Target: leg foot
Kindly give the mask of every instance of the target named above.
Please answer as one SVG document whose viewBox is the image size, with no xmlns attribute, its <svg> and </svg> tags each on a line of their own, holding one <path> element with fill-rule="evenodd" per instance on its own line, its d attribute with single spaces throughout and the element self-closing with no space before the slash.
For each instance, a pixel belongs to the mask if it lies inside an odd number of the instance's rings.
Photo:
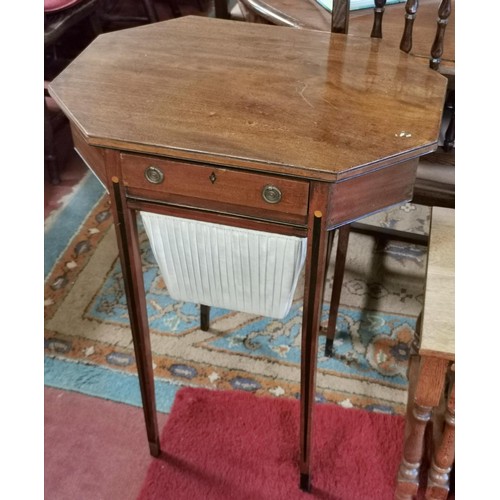
<svg viewBox="0 0 500 500">
<path fill-rule="evenodd" d="M 158 457 L 160 454 L 161 450 L 159 442 L 149 442 L 149 447 L 151 456 L 156 457 Z"/>
<path fill-rule="evenodd" d="M 300 476 L 300 488 L 302 491 L 309 492 L 311 491 L 311 479 L 309 474 L 301 473 Z"/>
<path fill-rule="evenodd" d="M 334 356 L 333 351 L 333 339 L 328 338 L 326 339 L 325 348 L 325 356 L 328 357 L 332 357 Z"/>
<path fill-rule="evenodd" d="M 208 331 L 210 326 L 210 306 L 208 306 L 200 304 L 200 329 L 203 331 Z"/>
<path fill-rule="evenodd" d="M 326 336 L 325 356 L 329 357 L 333 357 L 333 343 L 335 336 L 337 319 L 342 288 L 349 239 L 350 225 L 345 225 L 338 229 L 338 239 L 333 281 L 328 324 Z"/>
<path fill-rule="evenodd" d="M 311 468 L 310 458 L 312 445 L 313 411 L 315 403 L 316 379 L 316 367 L 318 351 L 318 340 L 320 328 L 320 313 L 323 291 L 327 249 L 326 232 L 326 222 L 321 211 L 315 210 L 309 220 L 308 244 L 306 262 L 302 325 L 301 352 L 300 418 L 299 429 L 299 456 L 300 488 L 304 491 L 309 492 L 311 488 L 310 472 Z M 315 206 L 314 194 L 311 203 Z"/>
</svg>

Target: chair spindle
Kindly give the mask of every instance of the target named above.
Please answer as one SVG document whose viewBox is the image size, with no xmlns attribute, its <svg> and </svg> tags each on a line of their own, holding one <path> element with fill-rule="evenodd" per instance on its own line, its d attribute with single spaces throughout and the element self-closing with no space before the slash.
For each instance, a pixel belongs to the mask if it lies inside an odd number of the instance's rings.
<svg viewBox="0 0 500 500">
<path fill-rule="evenodd" d="M 374 17 L 374 21 L 371 33 L 371 38 L 382 38 L 382 21 L 385 8 L 386 0 L 375 0 Z"/>
<path fill-rule="evenodd" d="M 417 12 L 419 3 L 418 0 L 407 0 L 405 7 L 405 24 L 403 33 L 402 38 L 400 44 L 400 48 L 403 52 L 407 53 L 411 52 L 412 44 L 413 24 L 416 17 Z"/>
<path fill-rule="evenodd" d="M 451 0 L 442 0 L 438 11 L 437 28 L 436 35 L 432 46 L 431 53 L 430 67 L 435 70 L 438 70 L 440 65 L 443 52 L 444 37 L 446 28 L 451 12 Z"/>
</svg>

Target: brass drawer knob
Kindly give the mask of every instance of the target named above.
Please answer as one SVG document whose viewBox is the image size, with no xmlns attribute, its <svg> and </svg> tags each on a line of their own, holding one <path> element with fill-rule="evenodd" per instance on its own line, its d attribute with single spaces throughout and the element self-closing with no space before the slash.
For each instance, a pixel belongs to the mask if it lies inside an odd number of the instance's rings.
<svg viewBox="0 0 500 500">
<path fill-rule="evenodd" d="M 156 184 L 160 184 L 164 179 L 164 175 L 162 171 L 158 168 L 153 166 L 148 166 L 145 170 L 144 174 L 146 179 L 151 183 Z"/>
<path fill-rule="evenodd" d="M 281 201 L 282 195 L 280 189 L 275 186 L 271 185 L 267 185 L 263 188 L 262 192 L 262 196 L 264 200 L 268 203 L 273 204 L 279 203 Z"/>
</svg>

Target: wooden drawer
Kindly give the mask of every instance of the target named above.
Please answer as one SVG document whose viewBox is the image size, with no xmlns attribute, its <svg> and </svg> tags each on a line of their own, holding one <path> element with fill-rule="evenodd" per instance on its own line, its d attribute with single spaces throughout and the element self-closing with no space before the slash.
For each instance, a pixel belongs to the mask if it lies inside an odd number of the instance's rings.
<svg viewBox="0 0 500 500">
<path fill-rule="evenodd" d="M 298 223 L 302 223 L 306 221 L 308 207 L 309 181 L 298 180 L 263 174 L 259 174 L 217 167 L 122 153 L 121 158 L 122 177 L 128 193 L 132 196 L 141 196 L 153 200 L 160 200 L 203 208 L 219 210 L 226 212 Z"/>
</svg>

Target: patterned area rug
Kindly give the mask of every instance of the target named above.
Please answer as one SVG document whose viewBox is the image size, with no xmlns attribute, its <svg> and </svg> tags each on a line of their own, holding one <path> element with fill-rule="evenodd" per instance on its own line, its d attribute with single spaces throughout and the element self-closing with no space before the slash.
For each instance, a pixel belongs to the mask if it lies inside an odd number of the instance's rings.
<svg viewBox="0 0 500 500">
<path fill-rule="evenodd" d="M 141 406 L 140 396 L 120 266 L 108 197 L 99 183 L 90 173 L 64 208 L 47 224 L 45 238 L 45 385 Z M 404 412 L 407 394 L 406 368 L 417 317 L 422 306 L 426 253 L 425 247 L 394 241 L 378 242 L 371 236 L 351 232 L 335 345 L 335 357 L 324 357 L 324 337 L 320 337 L 318 357 L 317 400 L 334 402 L 345 406 L 399 414 Z M 244 313 L 212 308 L 210 331 L 204 332 L 199 329 L 199 305 L 173 301 L 160 275 L 145 234 L 141 230 L 141 243 L 159 411 L 168 412 L 179 387 L 184 386 L 243 390 L 257 394 L 297 398 L 299 394 L 300 371 L 299 367 L 303 285 L 300 280 L 290 313 L 281 321 Z M 428 207 L 404 204 L 364 219 L 366 223 L 427 234 L 430 214 Z M 335 254 L 334 247 L 326 287 L 325 300 L 329 302 Z M 323 319 L 326 324 L 329 305 L 324 303 Z"/>
</svg>

